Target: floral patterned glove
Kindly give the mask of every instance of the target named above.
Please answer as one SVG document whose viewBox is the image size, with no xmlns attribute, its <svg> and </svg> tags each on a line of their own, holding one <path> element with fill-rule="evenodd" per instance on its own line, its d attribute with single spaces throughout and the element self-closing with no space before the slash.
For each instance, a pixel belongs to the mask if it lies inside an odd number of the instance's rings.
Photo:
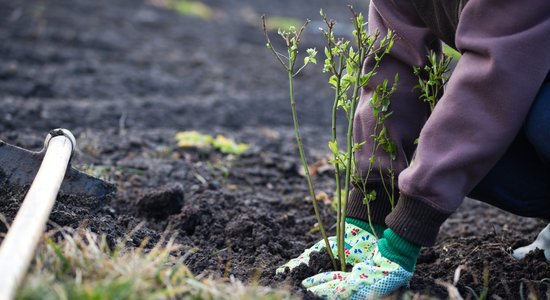
<svg viewBox="0 0 550 300">
<path fill-rule="evenodd" d="M 378 250 L 376 254 L 370 259 L 355 265 L 351 272 L 327 272 L 310 277 L 304 280 L 302 284 L 307 290 L 320 297 L 327 299 L 370 299 L 374 297 L 383 297 L 403 286 L 407 285 L 413 274 L 390 260 L 382 256 Z"/>
<path fill-rule="evenodd" d="M 353 265 L 371 258 L 374 255 L 377 243 L 376 236 L 370 233 L 366 230 L 350 223 L 346 222 L 345 235 L 345 243 L 346 263 Z M 310 248 L 305 250 L 300 256 L 291 260 L 277 269 L 276 272 L 278 274 L 285 273 L 287 269 L 291 270 L 303 263 L 308 265 L 311 252 L 319 251 L 325 247 L 325 243 L 323 239 Z M 336 237 L 328 237 L 333 253 L 337 255 L 337 246 Z"/>
</svg>

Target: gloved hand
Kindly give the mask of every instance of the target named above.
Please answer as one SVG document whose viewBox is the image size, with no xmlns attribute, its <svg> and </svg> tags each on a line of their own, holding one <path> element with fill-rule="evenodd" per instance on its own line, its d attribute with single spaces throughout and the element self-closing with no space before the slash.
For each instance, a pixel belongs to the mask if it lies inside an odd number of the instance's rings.
<svg viewBox="0 0 550 300">
<path fill-rule="evenodd" d="M 345 224 L 345 245 L 346 263 L 353 265 L 371 258 L 374 255 L 377 243 L 376 236 L 370 233 L 366 230 L 360 227 L 347 222 Z M 311 247 L 307 249 L 299 256 L 291 260 L 277 269 L 275 273 L 280 274 L 285 272 L 287 268 L 291 270 L 303 263 L 308 265 L 311 252 L 319 251 L 325 247 L 326 243 L 322 240 Z M 336 258 L 337 254 L 337 245 L 336 236 L 328 237 L 331 248 Z"/>
<path fill-rule="evenodd" d="M 512 253 L 512 256 L 517 259 L 523 259 L 529 252 L 534 250 L 538 248 L 544 250 L 544 254 L 547 261 L 550 262 L 550 225 L 547 225 L 538 235 L 535 241 L 529 245 L 515 249 Z"/>
<path fill-rule="evenodd" d="M 369 299 L 383 297 L 403 286 L 407 285 L 413 274 L 413 273 L 406 270 L 396 263 L 382 256 L 378 250 L 375 255 L 370 259 L 355 265 L 351 272 L 326 272 L 306 279 L 301 283 L 307 290 L 320 297 L 334 299 Z"/>
</svg>

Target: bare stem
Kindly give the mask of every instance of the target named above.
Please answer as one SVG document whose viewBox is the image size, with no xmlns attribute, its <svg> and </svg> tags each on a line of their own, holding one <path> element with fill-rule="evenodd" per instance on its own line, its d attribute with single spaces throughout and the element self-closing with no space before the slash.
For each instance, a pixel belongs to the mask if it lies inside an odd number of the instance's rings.
<svg viewBox="0 0 550 300">
<path fill-rule="evenodd" d="M 326 234 L 317 203 L 313 185 L 306 158 L 304 153 L 301 139 L 299 129 L 299 125 L 296 110 L 296 105 L 294 97 L 293 84 L 293 72 L 292 74 L 293 63 L 291 62 L 288 74 L 289 86 L 289 90 L 292 114 L 295 134 L 298 148 L 303 168 L 307 183 L 310 196 L 312 200 L 315 213 L 322 237 L 325 242 L 327 251 L 331 259 L 334 269 L 337 269 L 336 263 Z"/>
<path fill-rule="evenodd" d="M 349 198 L 353 157 L 353 146 L 354 142 L 353 137 L 353 125 L 355 117 L 355 113 L 359 99 L 361 86 L 360 83 L 361 72 L 359 65 L 359 70 L 357 71 L 351 101 L 351 105 L 348 119 L 347 142 L 347 151 L 348 155 L 346 165 L 346 170 L 344 192 L 344 200 L 342 206 L 342 210 L 340 222 L 341 222 L 340 229 L 340 242 L 343 246 L 345 233 L 345 223 L 347 202 Z M 360 66 L 365 56 L 365 49 L 362 41 L 361 28 L 362 24 L 358 24 L 358 17 L 350 6 L 353 16 L 354 27 L 355 27 L 357 34 L 357 43 L 359 59 L 357 61 Z M 345 264 L 342 268 L 342 271 L 345 271 Z"/>
<path fill-rule="evenodd" d="M 372 222 L 370 207 L 370 203 L 366 203 L 367 208 L 368 220 L 369 225 L 371 229 L 371 230 L 375 236 L 378 241 L 379 237 L 377 235 L 376 231 Z"/>
<path fill-rule="evenodd" d="M 329 255 L 334 268 L 335 270 L 337 267 L 325 230 L 317 203 L 314 189 L 306 158 L 304 153 L 299 130 L 299 126 L 296 109 L 296 104 L 294 96 L 294 91 L 293 80 L 294 76 L 302 70 L 303 66 L 294 74 L 295 61 L 296 62 L 297 47 L 293 47 L 298 44 L 301 36 L 310 20 L 306 21 L 295 35 L 293 36 L 294 40 L 288 35 L 283 35 L 287 48 L 288 56 L 284 56 L 275 50 L 269 36 L 266 25 L 265 16 L 262 16 L 262 22 L 264 35 L 267 45 L 277 60 L 283 67 L 286 71 L 288 75 L 289 87 L 289 95 L 291 106 L 294 130 L 301 161 L 306 179 L 309 193 L 313 203 L 314 210 L 321 234 L 326 246 L 327 251 Z M 287 60 L 288 64 L 283 61 L 283 57 Z"/>
<path fill-rule="evenodd" d="M 340 57 L 339 64 L 339 68 L 338 72 L 333 69 L 337 78 L 337 82 L 334 102 L 332 110 L 332 138 L 333 142 L 337 143 L 337 131 L 336 129 L 338 102 L 340 98 L 341 92 L 340 78 L 343 71 L 343 57 Z M 335 175 L 336 189 L 337 209 L 337 233 L 341 233 L 341 224 L 340 220 L 342 219 L 342 201 L 340 181 L 340 171 L 338 159 L 338 152 L 333 154 L 335 162 Z M 338 240 L 338 256 L 340 260 L 341 266 L 345 272 L 345 257 L 344 244 Z"/>
</svg>

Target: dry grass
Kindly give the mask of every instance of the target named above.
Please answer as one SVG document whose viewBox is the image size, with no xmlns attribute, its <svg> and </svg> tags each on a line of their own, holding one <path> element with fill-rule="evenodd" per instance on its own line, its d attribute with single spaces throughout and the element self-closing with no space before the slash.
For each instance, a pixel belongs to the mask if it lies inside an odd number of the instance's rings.
<svg viewBox="0 0 550 300">
<path fill-rule="evenodd" d="M 113 250 L 109 247 L 106 239 L 87 230 L 76 230 L 64 229 L 48 233 L 38 247 L 35 257 L 24 282 L 18 292 L 17 299 L 216 299 L 292 299 L 290 292 L 252 285 L 247 286 L 232 277 L 226 280 L 216 280 L 194 276 L 182 262 L 186 258 L 170 255 L 182 248 L 171 239 L 160 241 L 153 249 L 145 250 L 146 241 L 138 248 L 125 248 L 126 240 L 119 240 Z M 54 242 L 53 236 L 60 232 L 63 238 L 58 242 Z"/>
</svg>

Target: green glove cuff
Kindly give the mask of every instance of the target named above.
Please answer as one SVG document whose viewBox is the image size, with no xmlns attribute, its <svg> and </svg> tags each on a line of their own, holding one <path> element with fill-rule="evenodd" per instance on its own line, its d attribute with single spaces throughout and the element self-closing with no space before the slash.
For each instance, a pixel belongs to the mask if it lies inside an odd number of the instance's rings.
<svg viewBox="0 0 550 300">
<path fill-rule="evenodd" d="M 397 234 L 389 228 L 384 231 L 384 237 L 378 241 L 378 247 L 381 255 L 386 258 L 398 264 L 408 272 L 414 272 L 416 264 L 417 259 L 420 253 L 420 246 L 412 243 L 402 238 Z"/>
<path fill-rule="evenodd" d="M 345 218 L 346 223 L 352 224 L 374 235 L 375 232 L 377 234 L 375 234 L 380 240 L 383 236 L 383 232 L 388 228 L 384 225 L 374 224 L 373 222 L 372 226 L 373 224 L 372 228 L 369 223 L 365 221 L 349 217 Z M 374 229 L 374 233 L 373 232 L 373 227 Z"/>
</svg>

